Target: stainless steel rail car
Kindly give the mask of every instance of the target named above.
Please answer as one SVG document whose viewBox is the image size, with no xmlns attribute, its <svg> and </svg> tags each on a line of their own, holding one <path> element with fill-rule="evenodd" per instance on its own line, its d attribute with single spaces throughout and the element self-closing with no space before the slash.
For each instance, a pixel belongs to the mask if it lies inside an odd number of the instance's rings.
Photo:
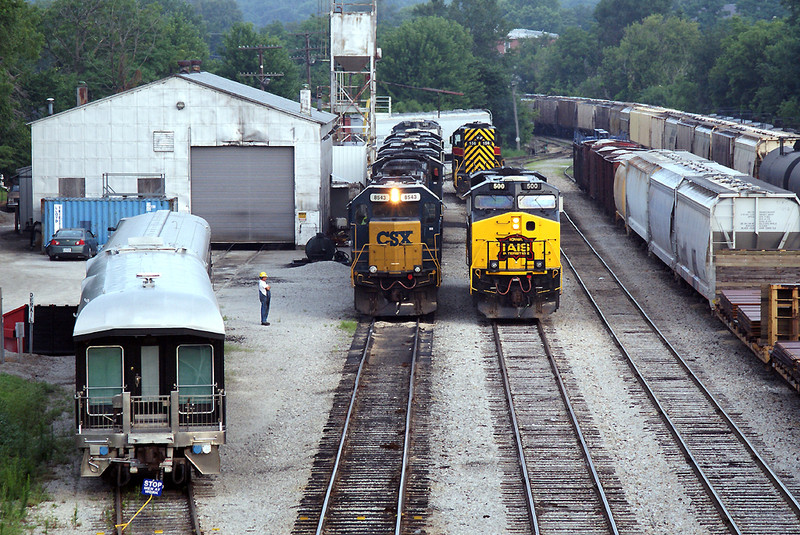
<svg viewBox="0 0 800 535">
<path fill-rule="evenodd" d="M 73 335 L 76 349 L 76 378 L 75 415 L 77 447 L 82 451 L 81 475 L 85 477 L 109 476 L 119 484 L 125 484 L 132 473 L 169 473 L 176 483 L 185 482 L 195 467 L 202 474 L 220 473 L 219 447 L 226 442 L 224 371 L 224 325 L 210 281 L 210 227 L 203 219 L 184 213 L 157 211 L 121 220 L 114 234 L 96 257 L 88 261 Z"/>
</svg>

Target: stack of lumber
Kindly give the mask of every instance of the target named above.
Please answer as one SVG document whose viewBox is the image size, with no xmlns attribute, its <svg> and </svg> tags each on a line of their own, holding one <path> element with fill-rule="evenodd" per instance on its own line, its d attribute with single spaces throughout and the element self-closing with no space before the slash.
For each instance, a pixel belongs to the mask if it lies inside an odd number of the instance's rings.
<svg viewBox="0 0 800 535">
<path fill-rule="evenodd" d="M 739 331 L 749 340 L 752 341 L 758 340 L 761 335 L 761 307 L 759 303 L 758 305 L 738 305 L 737 310 L 736 317 Z"/>
<path fill-rule="evenodd" d="M 783 369 L 788 374 L 795 380 L 800 380 L 800 341 L 780 341 L 775 344 L 771 354 L 776 364 L 780 364 Z"/>
<path fill-rule="evenodd" d="M 761 301 L 761 292 L 760 288 L 749 288 L 747 289 L 725 289 L 720 292 L 719 307 L 722 315 L 730 322 L 735 322 L 738 318 L 737 313 L 740 306 L 751 305 L 760 305 Z"/>
</svg>

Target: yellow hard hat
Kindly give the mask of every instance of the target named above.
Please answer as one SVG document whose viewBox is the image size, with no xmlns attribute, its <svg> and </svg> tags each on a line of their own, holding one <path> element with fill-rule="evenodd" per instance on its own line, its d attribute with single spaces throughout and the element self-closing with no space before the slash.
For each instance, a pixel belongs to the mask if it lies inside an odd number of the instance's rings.
<svg viewBox="0 0 800 535">
<path fill-rule="evenodd" d="M 259 274 L 259 278 L 263 278 L 268 276 L 267 275 L 266 272 L 260 272 Z"/>
</svg>

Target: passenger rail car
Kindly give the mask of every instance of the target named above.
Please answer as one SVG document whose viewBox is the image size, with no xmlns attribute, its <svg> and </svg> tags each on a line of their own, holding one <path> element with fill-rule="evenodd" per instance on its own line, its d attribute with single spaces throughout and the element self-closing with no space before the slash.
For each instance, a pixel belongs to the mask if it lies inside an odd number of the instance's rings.
<svg viewBox="0 0 800 535">
<path fill-rule="evenodd" d="M 351 281 L 354 288 L 354 303 L 357 311 L 372 316 L 408 316 L 429 314 L 436 310 L 438 289 L 441 283 L 442 227 L 443 222 L 441 198 L 420 182 L 410 176 L 374 179 L 349 205 L 349 218 L 353 243 L 351 274 Z"/>
<path fill-rule="evenodd" d="M 501 148 L 496 143 L 495 127 L 490 124 L 481 122 L 466 123 L 454 131 L 450 139 L 452 147 L 452 173 L 454 185 L 456 192 L 463 195 L 470 189 L 469 175 L 476 172 L 501 167 Z"/>
<path fill-rule="evenodd" d="M 82 451 L 81 476 L 90 477 L 106 475 L 122 486 L 133 473 L 152 474 L 169 473 L 176 484 L 187 480 L 193 468 L 204 474 L 220 473 L 219 447 L 226 442 L 224 371 L 224 325 L 210 281 L 210 227 L 203 219 L 184 213 L 157 211 L 121 220 L 115 232 L 97 256 L 89 260 L 73 334 L 76 350 L 76 381 L 75 410 L 77 447 Z"/>
<path fill-rule="evenodd" d="M 560 303 L 562 273 L 560 258 L 560 220 L 561 198 L 559 190 L 546 182 L 546 178 L 537 172 L 505 167 L 477 173 L 471 176 L 472 187 L 467 194 L 467 264 L 469 269 L 470 291 L 479 311 L 488 318 L 541 318 L 555 311 Z"/>
</svg>

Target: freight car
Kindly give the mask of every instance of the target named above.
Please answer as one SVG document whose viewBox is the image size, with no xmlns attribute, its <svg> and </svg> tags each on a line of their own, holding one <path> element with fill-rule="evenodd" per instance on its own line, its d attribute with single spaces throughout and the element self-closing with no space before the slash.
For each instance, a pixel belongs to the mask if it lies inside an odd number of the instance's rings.
<svg viewBox="0 0 800 535">
<path fill-rule="evenodd" d="M 453 182 L 456 192 L 463 195 L 470 189 L 469 176 L 474 172 L 500 167 L 502 163 L 500 146 L 496 142 L 496 134 L 495 127 L 490 124 L 481 122 L 471 122 L 463 125 L 454 131 L 450 139 L 452 147 L 452 170 Z"/>
<path fill-rule="evenodd" d="M 76 380 L 75 411 L 77 447 L 82 451 L 81 475 L 88 478 L 105 475 L 121 486 L 134 474 L 170 474 L 174 483 L 186 482 L 194 469 L 204 474 L 220 473 L 219 447 L 226 441 L 224 373 L 224 325 L 210 281 L 210 227 L 203 219 L 187 214 L 163 210 L 123 219 L 98 256 L 88 261 L 73 333 L 76 355 Z"/>
<path fill-rule="evenodd" d="M 649 149 L 684 150 L 760 179 L 760 167 L 762 160 L 771 152 L 800 140 L 800 134 L 773 129 L 770 125 L 739 122 L 723 118 L 689 113 L 677 110 L 641 104 L 561 96 L 528 95 L 524 100 L 537 111 L 534 133 L 572 137 L 576 134 L 591 135 L 599 128 L 608 132 L 613 136 L 627 139 Z"/>
<path fill-rule="evenodd" d="M 775 281 L 775 272 L 793 281 L 800 280 L 800 202 L 794 194 L 685 151 L 645 150 L 632 149 L 626 155 L 621 148 L 613 161 L 605 164 L 616 166 L 613 184 L 594 172 L 588 179 L 595 189 L 603 191 L 601 198 L 613 197 L 616 217 L 647 244 L 648 249 L 697 290 L 713 307 L 721 290 L 741 288 Z M 604 144 L 594 143 L 587 153 L 575 151 L 575 157 L 594 158 Z"/>
<path fill-rule="evenodd" d="M 470 291 L 478 309 L 484 316 L 491 318 L 540 318 L 555 311 L 559 307 L 561 290 L 560 235 L 560 218 L 561 198 L 559 190 L 548 183 L 543 175 L 522 169 L 504 167 L 472 174 L 470 178 L 473 185 L 467 194 L 467 263 L 469 271 Z"/>
</svg>

